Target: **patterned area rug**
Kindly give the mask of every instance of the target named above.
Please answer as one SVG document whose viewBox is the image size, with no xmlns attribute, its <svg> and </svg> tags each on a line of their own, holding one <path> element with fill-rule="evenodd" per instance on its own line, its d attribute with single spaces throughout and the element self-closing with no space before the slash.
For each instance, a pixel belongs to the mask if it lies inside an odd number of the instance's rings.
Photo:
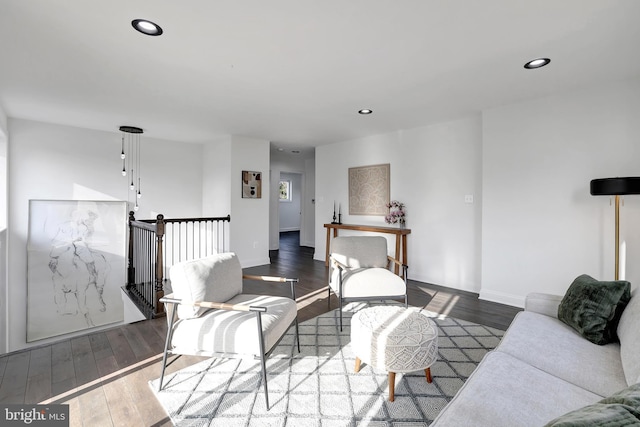
<svg viewBox="0 0 640 427">
<path fill-rule="evenodd" d="M 359 373 L 354 372 L 355 358 L 350 345 L 350 315 L 366 304 L 352 304 L 345 311 L 343 332 L 339 330 L 337 309 L 300 324 L 301 353 L 295 349 L 293 329 L 286 335 L 267 361 L 268 381 L 271 410 L 266 410 L 259 363 L 252 360 L 208 359 L 165 377 L 165 386 L 161 392 L 157 392 L 158 380 L 151 381 L 150 386 L 176 426 L 297 426 L 424 426 L 428 425 L 457 392 L 485 354 L 496 346 L 504 331 L 456 319 L 431 315 L 438 328 L 439 358 L 431 368 L 433 383 L 426 382 L 424 371 L 396 375 L 395 402 L 388 402 L 388 377 L 386 372 L 363 365 Z"/>
</svg>

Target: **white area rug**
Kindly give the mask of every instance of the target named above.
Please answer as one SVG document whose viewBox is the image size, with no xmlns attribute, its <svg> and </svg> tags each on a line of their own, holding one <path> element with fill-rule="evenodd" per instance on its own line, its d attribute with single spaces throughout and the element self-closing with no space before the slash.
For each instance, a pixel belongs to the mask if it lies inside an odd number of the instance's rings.
<svg viewBox="0 0 640 427">
<path fill-rule="evenodd" d="M 340 332 L 338 324 L 338 312 L 335 310 L 300 324 L 301 353 L 297 352 L 292 328 L 267 361 L 268 384 L 271 409 L 266 411 L 259 362 L 251 360 L 208 359 L 165 377 L 165 384 L 161 392 L 157 392 L 158 380 L 151 381 L 150 386 L 176 426 L 297 426 L 427 426 L 460 388 L 485 354 L 496 346 L 504 331 L 452 318 L 441 318 L 432 316 L 439 329 L 439 359 L 431 368 L 433 382 L 428 384 L 423 371 L 396 375 L 395 402 L 388 402 L 388 373 L 364 365 L 358 374 L 354 372 L 355 357 L 350 348 L 350 312 L 344 312 L 344 330 Z M 362 308 L 364 304 L 350 305 L 352 311 Z"/>
</svg>

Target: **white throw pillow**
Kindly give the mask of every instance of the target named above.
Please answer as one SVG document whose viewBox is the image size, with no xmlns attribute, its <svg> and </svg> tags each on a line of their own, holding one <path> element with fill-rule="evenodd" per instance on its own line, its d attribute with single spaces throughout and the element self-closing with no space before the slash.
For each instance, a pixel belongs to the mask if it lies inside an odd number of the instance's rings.
<svg viewBox="0 0 640 427">
<path fill-rule="evenodd" d="M 222 253 L 199 259 L 182 262 L 174 265 L 170 270 L 171 286 L 174 294 L 174 298 L 189 301 L 225 302 L 242 292 L 242 270 L 237 256 L 233 253 Z M 183 305 L 179 305 L 177 314 L 180 319 L 185 319 L 198 317 L 208 309 L 204 308 Z"/>
</svg>

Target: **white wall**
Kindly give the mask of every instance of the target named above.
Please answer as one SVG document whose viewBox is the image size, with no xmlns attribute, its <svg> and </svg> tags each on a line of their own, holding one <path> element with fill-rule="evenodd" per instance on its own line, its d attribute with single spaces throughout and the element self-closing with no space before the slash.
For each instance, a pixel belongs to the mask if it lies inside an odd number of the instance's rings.
<svg viewBox="0 0 640 427">
<path fill-rule="evenodd" d="M 0 133 L 2 133 L 6 136 L 8 132 L 7 131 L 7 117 L 1 105 L 0 108 Z"/>
<path fill-rule="evenodd" d="M 8 290 L 8 300 L 12 302 L 7 308 L 6 316 L 9 331 L 7 351 L 14 351 L 26 347 L 26 274 L 28 222 L 29 215 L 28 208 L 30 199 L 91 200 L 126 200 L 128 195 L 126 179 L 121 176 L 120 135 L 118 131 L 111 133 L 9 118 L 8 127 L 8 184 L 8 281 L 11 285 Z M 142 136 L 142 197 L 136 218 L 154 218 L 157 213 L 162 213 L 167 217 L 199 216 L 202 211 L 202 145 L 186 144 L 146 138 Z M 42 344 L 61 339 L 57 337 L 50 340 L 42 340 L 32 344 Z"/>
<path fill-rule="evenodd" d="M 596 178 L 640 175 L 640 78 L 489 110 L 483 113 L 483 157 L 482 298 L 521 306 L 527 293 L 533 291 L 563 294 L 576 276 L 585 273 L 602 280 L 613 280 L 614 264 L 614 208 L 609 203 L 609 198 L 590 196 L 589 181 Z M 626 279 L 640 284 L 640 196 L 627 196 L 621 215 L 621 240 L 627 243 Z"/>
<path fill-rule="evenodd" d="M 302 206 L 302 216 L 300 238 L 300 246 L 315 247 L 315 188 L 316 184 L 315 161 L 315 155 L 314 158 L 305 160 L 305 171 L 303 183 L 304 188 Z"/>
<path fill-rule="evenodd" d="M 7 296 L 8 296 L 7 281 L 7 252 L 6 248 L 7 234 L 7 229 L 2 229 L 0 232 L 0 354 L 6 353 L 8 348 L 8 332 L 7 327 L 8 323 L 6 314 L 7 314 L 8 301 Z"/>
<path fill-rule="evenodd" d="M 315 259 L 324 260 L 326 231 L 322 224 L 332 221 L 334 201 L 341 204 L 342 223 L 386 225 L 382 216 L 352 216 L 348 214 L 348 168 L 353 167 L 387 163 L 391 165 L 391 198 L 405 202 L 407 211 L 407 225 L 412 231 L 408 238 L 408 275 L 412 279 L 475 292 L 480 292 L 481 208 L 482 204 L 481 183 L 482 135 L 480 115 L 454 121 L 329 145 L 316 147 L 316 196 Z M 465 204 L 465 195 L 474 195 L 474 204 Z M 390 254 L 395 243 L 390 236 Z M 344 235 L 353 233 L 341 231 Z"/>
<path fill-rule="evenodd" d="M 300 230 L 301 224 L 301 206 L 302 184 L 302 175 L 295 173 L 288 173 L 282 172 L 280 175 L 280 180 L 289 181 L 291 184 L 291 200 L 285 201 L 279 199 L 279 231 L 296 231 Z"/>
<path fill-rule="evenodd" d="M 7 222 L 7 132 L 7 118 L 1 106 L 0 107 L 0 230 L 5 229 Z"/>
<path fill-rule="evenodd" d="M 231 221 L 229 225 L 230 234 L 227 239 L 227 249 L 237 254 L 243 268 L 270 263 L 268 252 L 269 192 L 269 141 L 228 135 L 204 144 L 203 155 L 203 216 L 222 216 L 231 215 Z M 262 199 L 243 199 L 241 195 L 241 179 L 243 170 L 263 172 Z"/>
<path fill-rule="evenodd" d="M 0 131 L 0 230 L 5 229 L 7 224 L 7 140 L 5 134 L 1 128 Z"/>
<path fill-rule="evenodd" d="M 270 185 L 269 172 L 270 154 L 269 141 L 238 136 L 231 136 L 231 212 L 230 249 L 237 254 L 243 268 L 270 263 L 269 254 L 269 211 Z M 262 172 L 262 197 L 258 199 L 242 198 L 242 192 L 241 179 L 243 170 Z"/>
<path fill-rule="evenodd" d="M 219 217 L 228 215 L 231 211 L 231 184 L 232 174 L 230 161 L 231 157 L 232 148 L 231 136 L 227 136 L 214 141 L 205 143 L 203 150 L 203 216 Z"/>
<path fill-rule="evenodd" d="M 6 115 L 0 105 L 0 354 L 5 353 L 7 348 L 7 320 L 5 315 L 7 308 L 7 252 L 6 250 L 7 236 L 6 228 L 7 222 L 7 141 L 6 137 L 7 133 L 7 122 Z"/>
</svg>

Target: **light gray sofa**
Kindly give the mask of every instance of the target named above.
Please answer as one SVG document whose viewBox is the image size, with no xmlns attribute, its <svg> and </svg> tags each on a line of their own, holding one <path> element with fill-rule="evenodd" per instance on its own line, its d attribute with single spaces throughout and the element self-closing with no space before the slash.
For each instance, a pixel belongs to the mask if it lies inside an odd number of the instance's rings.
<svg viewBox="0 0 640 427">
<path fill-rule="evenodd" d="M 435 427 L 464 426 L 536 426 L 540 427 L 566 413 L 595 403 L 640 381 L 640 295 L 634 290 L 630 301 L 624 310 L 617 329 L 620 342 L 600 346 L 592 343 L 557 318 L 558 307 L 563 297 L 537 293 L 529 294 L 526 299 L 525 311 L 518 313 L 497 348 L 487 354 L 453 399 L 441 412 L 430 426 Z"/>
</svg>

